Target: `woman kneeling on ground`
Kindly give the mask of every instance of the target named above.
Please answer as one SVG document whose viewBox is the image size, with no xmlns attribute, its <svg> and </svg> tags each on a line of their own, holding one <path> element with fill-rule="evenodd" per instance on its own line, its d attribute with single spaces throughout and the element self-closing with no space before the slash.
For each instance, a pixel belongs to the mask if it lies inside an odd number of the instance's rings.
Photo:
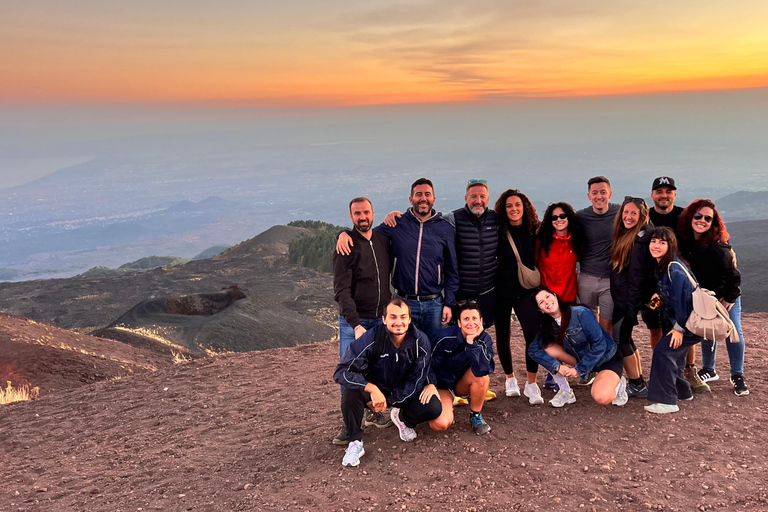
<svg viewBox="0 0 768 512">
<path fill-rule="evenodd" d="M 667 227 L 659 227 L 652 232 L 649 247 L 650 255 L 657 260 L 656 273 L 658 284 L 658 295 L 662 302 L 666 315 L 662 322 L 667 324 L 674 323 L 667 333 L 659 341 L 654 348 L 647 397 L 653 404 L 645 406 L 645 410 L 652 413 L 673 413 L 679 411 L 678 400 L 693 400 L 693 394 L 690 386 L 684 375 L 686 356 L 689 348 L 701 342 L 703 338 L 690 332 L 684 327 L 693 309 L 692 293 L 695 287 L 695 280 L 678 256 L 677 240 L 673 231 Z M 665 331 L 669 325 L 663 325 Z"/>
<path fill-rule="evenodd" d="M 604 405 L 611 404 L 622 406 L 627 403 L 626 380 L 623 376 L 623 359 L 610 335 L 600 326 L 594 314 L 587 307 L 562 304 L 556 294 L 545 288 L 541 288 L 535 295 L 536 302 L 543 315 L 539 332 L 530 346 L 529 355 L 552 374 L 560 389 L 549 403 L 555 408 L 576 402 L 576 398 L 569 385 L 567 378 L 586 377 L 591 371 L 597 374 L 591 388 L 591 393 L 596 402 Z"/>
</svg>

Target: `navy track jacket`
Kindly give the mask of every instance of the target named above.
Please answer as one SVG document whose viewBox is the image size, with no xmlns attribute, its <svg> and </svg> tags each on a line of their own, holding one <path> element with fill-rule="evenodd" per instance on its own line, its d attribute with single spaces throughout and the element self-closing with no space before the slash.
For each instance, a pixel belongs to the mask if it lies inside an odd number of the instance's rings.
<svg viewBox="0 0 768 512">
<path fill-rule="evenodd" d="M 427 336 L 412 325 L 408 328 L 403 342 L 397 349 L 393 344 L 386 326 L 382 324 L 370 329 L 350 345 L 334 373 L 334 380 L 343 387 L 362 390 L 370 382 L 377 386 L 388 398 L 390 405 L 398 405 L 412 398 L 416 398 L 427 383 L 430 365 L 431 349 Z"/>
<path fill-rule="evenodd" d="M 438 341 L 433 344 L 429 383 L 433 384 L 439 389 L 445 389 L 454 390 L 456 384 L 469 368 L 477 378 L 494 373 L 493 346 L 493 340 L 485 330 L 470 345 L 464 340 L 461 330 L 457 325 L 436 331 L 434 339 Z"/>
</svg>

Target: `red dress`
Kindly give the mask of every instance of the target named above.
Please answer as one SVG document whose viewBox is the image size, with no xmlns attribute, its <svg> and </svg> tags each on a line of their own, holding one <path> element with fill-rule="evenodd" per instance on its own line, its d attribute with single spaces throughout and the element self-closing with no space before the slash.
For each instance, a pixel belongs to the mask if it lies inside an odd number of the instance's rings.
<svg viewBox="0 0 768 512">
<path fill-rule="evenodd" d="M 537 246 L 537 265 L 541 275 L 542 285 L 558 295 L 563 302 L 575 302 L 577 295 L 577 282 L 576 265 L 578 257 L 573 248 L 570 232 L 565 238 L 553 233 L 553 239 L 549 249 L 549 254 L 545 253 L 544 249 Z"/>
</svg>

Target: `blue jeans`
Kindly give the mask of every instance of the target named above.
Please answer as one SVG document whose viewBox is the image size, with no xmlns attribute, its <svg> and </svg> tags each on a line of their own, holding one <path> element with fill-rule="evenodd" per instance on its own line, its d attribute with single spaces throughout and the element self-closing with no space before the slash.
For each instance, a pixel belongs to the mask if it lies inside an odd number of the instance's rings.
<svg viewBox="0 0 768 512">
<path fill-rule="evenodd" d="M 443 301 L 442 296 L 429 301 L 406 300 L 411 310 L 411 323 L 417 328 L 426 334 L 431 342 L 434 334 L 434 333 L 442 327 Z M 393 296 L 403 298 L 396 295 Z"/>
<path fill-rule="evenodd" d="M 355 335 L 354 330 L 348 323 L 343 316 L 339 316 L 339 355 L 341 360 L 349 347 L 355 340 Z M 365 319 L 361 317 L 360 324 L 367 330 L 368 330 L 378 325 L 383 323 L 382 318 Z"/>
<path fill-rule="evenodd" d="M 693 396 L 690 386 L 684 377 L 685 362 L 688 350 L 691 346 L 701 342 L 702 338 L 686 331 L 680 347 L 674 349 L 669 346 L 671 338 L 669 334 L 662 335 L 653 352 L 647 398 L 650 402 L 672 405 L 677 405 L 678 399 L 687 399 Z"/>
<path fill-rule="evenodd" d="M 741 320 L 741 297 L 739 297 L 729 312 L 729 316 L 734 324 L 739 337 L 739 342 L 726 342 L 727 349 L 730 363 L 730 375 L 743 374 L 745 349 L 745 343 L 742 331 Z M 702 360 L 702 366 L 705 368 L 715 369 L 716 359 L 717 342 L 704 339 L 701 344 Z"/>
</svg>

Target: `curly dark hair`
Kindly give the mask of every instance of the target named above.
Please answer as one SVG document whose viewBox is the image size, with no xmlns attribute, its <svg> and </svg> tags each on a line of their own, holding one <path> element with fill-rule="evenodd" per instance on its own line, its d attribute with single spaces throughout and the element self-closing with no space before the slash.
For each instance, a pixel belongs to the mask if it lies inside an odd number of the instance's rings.
<svg viewBox="0 0 768 512">
<path fill-rule="evenodd" d="M 710 207 L 713 211 L 713 219 L 710 228 L 696 243 L 702 246 L 708 246 L 713 242 L 720 241 L 726 244 L 729 240 L 729 234 L 726 229 L 725 225 L 714 204 L 710 199 L 700 199 L 693 200 L 682 212 L 679 217 L 676 233 L 681 246 L 687 244 L 691 239 L 695 240 L 692 225 L 693 217 L 702 207 Z"/>
<path fill-rule="evenodd" d="M 500 195 L 495 204 L 494 208 L 499 218 L 499 228 L 501 236 L 505 237 L 508 231 L 509 221 L 506 212 L 506 202 L 509 197 L 513 196 L 517 196 L 521 199 L 524 209 L 522 220 L 523 225 L 526 226 L 530 235 L 535 235 L 541 223 L 540 223 L 536 209 L 528 197 L 517 189 L 508 189 Z"/>
<path fill-rule="evenodd" d="M 553 211 L 560 207 L 567 216 L 568 224 L 568 231 L 571 236 L 571 243 L 574 251 L 578 256 L 582 253 L 585 242 L 585 237 L 580 224 L 577 220 L 576 214 L 573 208 L 569 203 L 563 202 L 549 204 L 545 212 L 537 235 L 540 249 L 543 249 L 548 257 L 555 230 L 552 224 Z"/>
</svg>

